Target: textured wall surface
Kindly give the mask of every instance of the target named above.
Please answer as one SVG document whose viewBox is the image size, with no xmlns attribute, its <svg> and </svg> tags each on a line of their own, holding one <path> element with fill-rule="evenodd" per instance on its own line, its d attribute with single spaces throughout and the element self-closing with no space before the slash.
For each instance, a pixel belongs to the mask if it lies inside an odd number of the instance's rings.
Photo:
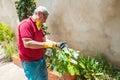
<svg viewBox="0 0 120 80">
<path fill-rule="evenodd" d="M 112 61 L 118 63 L 118 65 L 120 61 L 119 57 L 120 59 L 120 1 L 118 0 L 50 0 L 36 0 L 37 2 L 37 6 L 41 5 L 47 7 L 50 13 L 47 23 L 48 24 L 50 33 L 51 33 L 50 38 L 51 39 L 59 41 L 67 41 L 70 47 L 77 49 L 81 51 L 88 51 L 87 55 L 93 55 L 96 51 L 100 52 L 104 52 Z"/>
<path fill-rule="evenodd" d="M 57 41 L 67 41 L 68 45 L 72 48 L 82 51 L 86 51 L 86 54 L 84 55 L 92 55 L 96 52 L 104 52 L 111 60 L 112 61 L 117 63 L 118 65 L 120 62 L 120 18 L 120 0 L 36 0 L 37 4 L 37 6 L 41 5 L 47 7 L 50 14 L 47 21 L 47 24 L 49 27 L 48 31 L 52 34 L 48 37 L 51 39 Z M 1 9 L 0 16 L 0 21 L 11 25 L 12 29 L 13 29 L 16 31 L 18 23 L 18 19 L 15 8 L 14 0 L 0 0 L 0 11 Z"/>
<path fill-rule="evenodd" d="M 10 28 L 16 32 L 18 22 L 19 22 L 16 11 L 15 6 L 15 2 L 14 4 L 15 0 L 0 0 L 0 22 L 7 24 L 8 24 L 12 27 Z"/>
</svg>

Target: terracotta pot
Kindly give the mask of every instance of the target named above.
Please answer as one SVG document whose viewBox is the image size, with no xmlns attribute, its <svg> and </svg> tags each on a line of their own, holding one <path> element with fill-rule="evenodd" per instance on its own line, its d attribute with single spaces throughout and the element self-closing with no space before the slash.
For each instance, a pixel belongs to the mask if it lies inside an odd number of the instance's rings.
<svg viewBox="0 0 120 80">
<path fill-rule="evenodd" d="M 65 74 L 63 76 L 63 80 L 76 80 L 76 76 L 75 75 Z"/>
<path fill-rule="evenodd" d="M 53 72 L 52 70 L 48 69 L 48 80 L 76 80 L 76 76 L 74 74 L 73 76 L 68 74 L 65 74 L 61 77 L 60 78 L 58 72 Z"/>
</svg>

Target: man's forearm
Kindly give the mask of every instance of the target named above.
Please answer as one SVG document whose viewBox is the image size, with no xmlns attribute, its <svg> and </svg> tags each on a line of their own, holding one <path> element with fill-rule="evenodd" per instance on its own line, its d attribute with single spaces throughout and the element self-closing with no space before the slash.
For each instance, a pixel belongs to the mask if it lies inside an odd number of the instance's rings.
<svg viewBox="0 0 120 80">
<path fill-rule="evenodd" d="M 23 40 L 24 47 L 27 48 L 35 49 L 46 48 L 55 48 L 57 44 L 56 42 L 48 40 L 49 39 L 44 40 L 44 42 L 40 42 L 32 40 L 31 38 L 25 38 L 21 39 Z"/>
<path fill-rule="evenodd" d="M 24 46 L 27 48 L 35 49 L 44 48 L 44 42 L 39 42 L 32 40 L 30 41 L 28 41 L 24 43 Z"/>
</svg>

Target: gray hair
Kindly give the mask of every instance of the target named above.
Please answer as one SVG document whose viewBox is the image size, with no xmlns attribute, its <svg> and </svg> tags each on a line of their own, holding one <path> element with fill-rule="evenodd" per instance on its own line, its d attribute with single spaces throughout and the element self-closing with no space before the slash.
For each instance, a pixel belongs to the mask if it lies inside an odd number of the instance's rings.
<svg viewBox="0 0 120 80">
<path fill-rule="evenodd" d="M 43 6 L 39 6 L 39 7 L 35 9 L 34 14 L 35 14 L 39 11 L 40 11 L 44 14 L 42 15 L 48 15 L 49 14 L 47 9 Z"/>
</svg>

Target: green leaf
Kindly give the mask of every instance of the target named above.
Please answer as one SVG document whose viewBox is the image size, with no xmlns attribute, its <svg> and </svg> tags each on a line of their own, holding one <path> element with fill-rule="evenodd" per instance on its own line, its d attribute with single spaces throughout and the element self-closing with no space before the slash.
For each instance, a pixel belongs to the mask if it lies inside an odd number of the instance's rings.
<svg viewBox="0 0 120 80">
<path fill-rule="evenodd" d="M 84 69 L 86 68 L 84 64 L 83 63 L 79 63 L 80 67 Z"/>
<path fill-rule="evenodd" d="M 69 61 L 74 64 L 77 64 L 78 62 L 76 60 L 72 59 Z"/>
<path fill-rule="evenodd" d="M 67 67 L 70 74 L 73 75 L 75 74 L 74 67 L 71 65 L 69 63 Z"/>
</svg>

